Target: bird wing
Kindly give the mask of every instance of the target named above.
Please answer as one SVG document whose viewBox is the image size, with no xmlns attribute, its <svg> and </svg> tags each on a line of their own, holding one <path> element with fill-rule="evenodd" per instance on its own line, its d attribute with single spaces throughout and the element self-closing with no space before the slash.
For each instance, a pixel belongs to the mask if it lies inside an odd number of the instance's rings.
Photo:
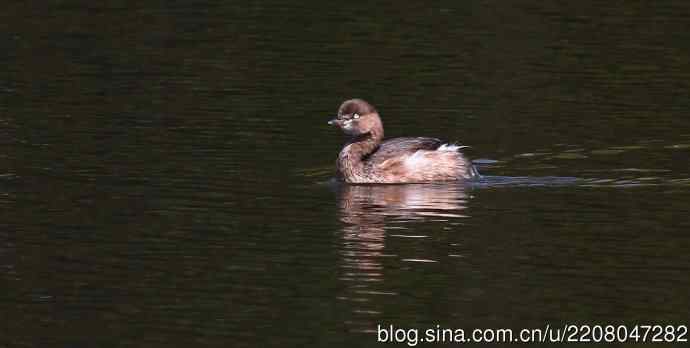
<svg viewBox="0 0 690 348">
<path fill-rule="evenodd" d="M 407 154 L 412 154 L 419 150 L 436 150 L 442 145 L 442 141 L 436 138 L 424 137 L 401 137 L 387 140 L 381 143 L 378 148 L 367 160 L 373 163 L 382 163 L 389 159 Z"/>
</svg>

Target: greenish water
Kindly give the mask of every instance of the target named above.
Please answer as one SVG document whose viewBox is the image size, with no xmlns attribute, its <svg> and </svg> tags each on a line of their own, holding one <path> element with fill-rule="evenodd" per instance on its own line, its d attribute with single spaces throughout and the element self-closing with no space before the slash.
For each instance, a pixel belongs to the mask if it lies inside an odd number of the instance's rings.
<svg viewBox="0 0 690 348">
<path fill-rule="evenodd" d="M 226 3 L 200 1 L 173 5 L 146 1 L 132 6 L 56 1 L 45 4 L 8 4 L 0 17 L 3 74 L 0 80 L 0 125 L 4 150 L 0 156 L 0 277 L 4 285 L 0 297 L 0 347 L 215 346 L 221 347 L 298 346 L 377 346 L 377 324 L 408 328 L 532 328 L 570 324 L 655 324 L 688 325 L 690 248 L 690 96 L 690 6 L 685 2 L 596 4 L 479 1 L 420 4 Z M 477 162 L 484 179 L 467 185 L 346 186 L 333 183 L 334 160 L 345 139 L 325 124 L 344 98 L 363 97 L 379 108 L 388 136 L 433 136 L 471 146 L 466 153 Z"/>
</svg>

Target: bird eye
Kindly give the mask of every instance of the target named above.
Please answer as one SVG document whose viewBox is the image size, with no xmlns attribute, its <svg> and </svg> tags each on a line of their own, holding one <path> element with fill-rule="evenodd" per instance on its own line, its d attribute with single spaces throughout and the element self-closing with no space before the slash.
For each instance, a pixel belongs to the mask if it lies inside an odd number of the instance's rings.
<svg viewBox="0 0 690 348">
<path fill-rule="evenodd" d="M 356 113 L 354 114 L 353 115 L 353 119 L 357 119 L 361 116 L 360 115 Z"/>
</svg>

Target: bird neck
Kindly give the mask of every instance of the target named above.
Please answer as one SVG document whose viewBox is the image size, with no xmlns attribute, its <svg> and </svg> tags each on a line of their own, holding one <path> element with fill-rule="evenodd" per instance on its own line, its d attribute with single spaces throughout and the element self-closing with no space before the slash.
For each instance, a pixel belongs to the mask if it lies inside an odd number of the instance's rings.
<svg viewBox="0 0 690 348">
<path fill-rule="evenodd" d="M 337 164 L 339 174 L 348 182 L 356 182 L 364 176 L 364 158 L 374 152 L 381 142 L 383 138 L 383 129 L 375 129 L 368 133 L 362 135 L 356 136 L 349 141 L 340 153 Z"/>
</svg>

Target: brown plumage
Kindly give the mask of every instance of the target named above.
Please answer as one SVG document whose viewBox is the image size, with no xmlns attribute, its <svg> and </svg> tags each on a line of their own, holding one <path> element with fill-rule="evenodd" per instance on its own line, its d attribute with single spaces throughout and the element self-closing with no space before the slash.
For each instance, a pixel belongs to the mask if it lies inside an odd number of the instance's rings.
<svg viewBox="0 0 690 348">
<path fill-rule="evenodd" d="M 471 163 L 458 151 L 461 147 L 442 143 L 438 138 L 410 137 L 396 138 L 383 141 L 383 126 L 378 113 L 372 105 L 361 99 L 352 99 L 344 102 L 340 107 L 336 118 L 328 123 L 337 126 L 351 137 L 340 152 L 337 162 L 337 175 L 339 179 L 349 183 L 415 183 L 449 181 L 469 179 L 479 175 Z"/>
</svg>

